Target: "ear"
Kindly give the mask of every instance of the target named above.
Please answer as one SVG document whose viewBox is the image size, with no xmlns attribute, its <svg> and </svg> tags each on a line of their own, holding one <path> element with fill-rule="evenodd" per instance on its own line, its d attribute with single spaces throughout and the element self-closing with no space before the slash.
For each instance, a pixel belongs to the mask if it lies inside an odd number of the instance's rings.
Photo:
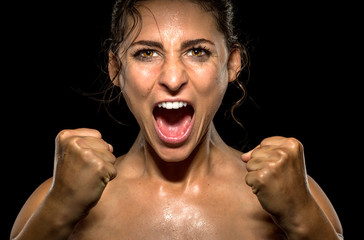
<svg viewBox="0 0 364 240">
<path fill-rule="evenodd" d="M 240 50 L 237 48 L 233 48 L 231 52 L 230 53 L 227 65 L 228 69 L 228 72 L 229 82 L 231 82 L 235 81 L 238 76 L 239 72 L 240 71 L 242 66 L 241 63 L 241 57 Z"/>
<path fill-rule="evenodd" d="M 120 83 L 118 77 L 118 76 L 120 72 L 120 65 L 114 53 L 110 51 L 109 52 L 108 70 L 110 79 L 112 81 L 114 85 L 120 87 Z"/>
</svg>

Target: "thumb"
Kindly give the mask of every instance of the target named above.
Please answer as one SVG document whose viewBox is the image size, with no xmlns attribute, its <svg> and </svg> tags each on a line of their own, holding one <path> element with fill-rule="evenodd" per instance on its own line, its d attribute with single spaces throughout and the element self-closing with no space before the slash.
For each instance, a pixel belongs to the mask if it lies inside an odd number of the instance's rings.
<svg viewBox="0 0 364 240">
<path fill-rule="evenodd" d="M 112 145 L 108 143 L 108 152 L 109 150 L 112 154 L 114 150 L 114 149 Z"/>
<path fill-rule="evenodd" d="M 260 147 L 260 145 L 257 146 L 253 149 L 248 152 L 247 152 L 243 154 L 242 155 L 241 157 L 244 162 L 246 162 L 250 161 L 252 152 L 256 149 Z"/>
</svg>

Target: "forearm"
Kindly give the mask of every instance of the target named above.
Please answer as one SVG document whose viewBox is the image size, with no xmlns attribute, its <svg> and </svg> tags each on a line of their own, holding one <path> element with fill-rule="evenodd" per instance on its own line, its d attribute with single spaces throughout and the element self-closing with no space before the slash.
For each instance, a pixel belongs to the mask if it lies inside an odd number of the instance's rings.
<svg viewBox="0 0 364 240">
<path fill-rule="evenodd" d="M 71 211 L 68 211 L 61 207 L 56 202 L 49 199 L 45 199 L 39 206 L 26 223 L 20 232 L 15 236 L 11 236 L 13 240 L 35 240 L 33 239 L 42 240 L 63 240 L 68 239 L 78 221 L 72 215 Z"/>
<path fill-rule="evenodd" d="M 275 220 L 281 227 L 285 232 L 289 240 L 323 240 L 321 239 L 330 240 L 343 240 L 342 236 L 337 232 L 325 214 L 318 205 L 315 200 L 312 200 L 303 211 L 298 214 L 293 214 L 285 219 Z"/>
</svg>

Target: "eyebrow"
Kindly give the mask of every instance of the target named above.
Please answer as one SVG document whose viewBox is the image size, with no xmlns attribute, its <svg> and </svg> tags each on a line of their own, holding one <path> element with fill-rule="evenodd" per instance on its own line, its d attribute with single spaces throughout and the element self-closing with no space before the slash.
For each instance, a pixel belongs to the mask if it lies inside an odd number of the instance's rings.
<svg viewBox="0 0 364 240">
<path fill-rule="evenodd" d="M 181 45 L 181 49 L 184 49 L 189 48 L 195 46 L 199 44 L 205 43 L 210 44 L 214 46 L 215 45 L 212 41 L 202 38 L 201 39 L 197 39 L 184 41 Z"/>
<path fill-rule="evenodd" d="M 212 41 L 202 38 L 200 39 L 196 39 L 184 41 L 181 45 L 181 49 L 184 49 L 189 48 L 195 46 L 199 44 L 205 43 L 210 44 L 214 46 L 215 45 Z M 155 47 L 163 50 L 164 48 L 162 43 L 155 41 L 144 40 L 140 40 L 131 44 L 131 46 L 138 45 L 143 45 L 151 47 Z"/>
<path fill-rule="evenodd" d="M 131 46 L 138 45 L 143 45 L 151 47 L 155 47 L 157 48 L 164 49 L 162 43 L 154 41 L 142 40 L 135 42 L 131 44 Z"/>
</svg>

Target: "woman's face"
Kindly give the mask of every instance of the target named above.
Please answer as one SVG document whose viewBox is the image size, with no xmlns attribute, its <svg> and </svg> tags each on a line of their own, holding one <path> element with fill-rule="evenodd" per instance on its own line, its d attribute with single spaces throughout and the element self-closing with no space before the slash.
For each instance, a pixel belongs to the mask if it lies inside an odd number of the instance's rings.
<svg viewBox="0 0 364 240">
<path fill-rule="evenodd" d="M 195 4 L 187 1 L 156 0 L 144 2 L 138 9 L 142 16 L 142 26 L 140 34 L 122 56 L 122 68 L 116 84 L 122 88 L 123 94 L 130 109 L 141 127 L 141 131 L 145 139 L 163 161 L 173 162 L 185 160 L 205 136 L 215 114 L 219 107 L 227 87 L 228 82 L 235 79 L 236 73 L 240 66 L 240 55 L 238 51 L 228 52 L 224 36 L 217 28 L 213 15 L 205 11 Z"/>
</svg>

